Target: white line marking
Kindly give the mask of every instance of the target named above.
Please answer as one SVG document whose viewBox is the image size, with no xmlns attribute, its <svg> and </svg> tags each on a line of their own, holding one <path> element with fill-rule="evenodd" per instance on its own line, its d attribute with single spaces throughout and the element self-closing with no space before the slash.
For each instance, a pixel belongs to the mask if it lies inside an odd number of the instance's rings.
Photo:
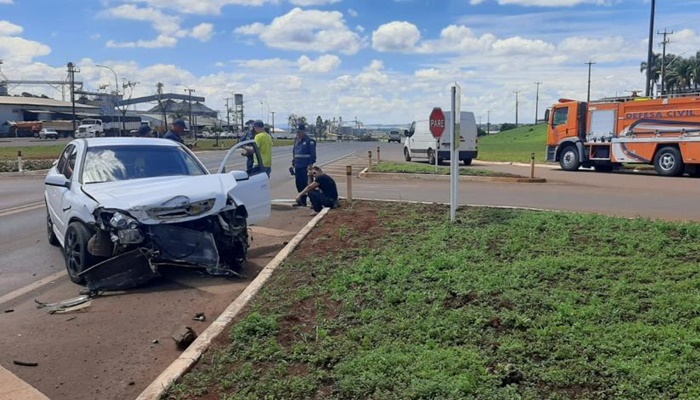
<svg viewBox="0 0 700 400">
<path fill-rule="evenodd" d="M 0 217 L 7 216 L 28 211 L 36 209 L 44 206 L 44 201 L 40 202 L 32 203 L 26 205 L 18 206 L 0 210 Z"/>
<path fill-rule="evenodd" d="M 13 300 L 23 295 L 39 288 L 45 285 L 53 282 L 67 275 L 67 272 L 64 268 L 63 270 L 55 273 L 30 284 L 22 288 L 13 291 L 0 297 L 0 304 L 2 304 Z"/>
</svg>

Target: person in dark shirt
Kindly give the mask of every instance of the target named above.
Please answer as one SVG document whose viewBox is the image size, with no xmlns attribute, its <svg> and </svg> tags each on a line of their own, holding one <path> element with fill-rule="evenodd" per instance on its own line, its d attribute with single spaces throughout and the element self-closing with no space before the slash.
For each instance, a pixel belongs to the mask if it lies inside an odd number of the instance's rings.
<svg viewBox="0 0 700 400">
<path fill-rule="evenodd" d="M 323 172 L 321 168 L 317 166 L 309 168 L 314 181 L 300 192 L 295 200 L 298 204 L 303 196 L 308 196 L 311 201 L 314 211 L 313 215 L 314 215 L 321 211 L 323 207 L 335 208 L 339 207 L 338 194 L 336 183 L 331 177 Z"/>
<path fill-rule="evenodd" d="M 164 135 L 164 138 L 167 139 L 173 140 L 182 144 L 184 144 L 184 141 L 182 137 L 185 131 L 186 127 L 185 121 L 182 119 L 176 119 L 173 123 L 170 130 Z"/>
</svg>

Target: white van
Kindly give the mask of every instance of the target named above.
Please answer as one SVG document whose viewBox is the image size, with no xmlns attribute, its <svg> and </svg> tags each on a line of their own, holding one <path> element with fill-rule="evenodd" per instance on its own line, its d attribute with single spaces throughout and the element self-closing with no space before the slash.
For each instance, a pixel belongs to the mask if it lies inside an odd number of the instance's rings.
<svg viewBox="0 0 700 400">
<path fill-rule="evenodd" d="M 452 112 L 445 112 L 445 116 L 447 127 L 439 141 L 437 141 L 437 154 L 436 151 L 436 140 L 429 131 L 429 119 L 414 121 L 408 130 L 404 131 L 405 138 L 404 143 L 404 157 L 406 161 L 410 161 L 414 158 L 427 159 L 430 164 L 434 164 L 437 156 L 437 164 L 442 164 L 445 160 L 449 161 L 450 157 L 450 141 L 449 128 L 452 124 Z M 466 112 L 462 111 L 460 125 L 460 143 L 458 151 L 458 159 L 466 165 L 470 165 L 473 159 L 478 157 L 477 134 L 477 127 L 475 117 L 472 112 Z"/>
</svg>

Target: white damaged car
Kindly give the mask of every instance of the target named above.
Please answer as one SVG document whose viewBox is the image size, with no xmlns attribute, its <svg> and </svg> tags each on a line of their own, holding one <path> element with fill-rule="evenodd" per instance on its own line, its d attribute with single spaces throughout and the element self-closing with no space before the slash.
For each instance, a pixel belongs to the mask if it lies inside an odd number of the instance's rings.
<svg viewBox="0 0 700 400">
<path fill-rule="evenodd" d="M 186 147 L 170 140 L 153 138 L 87 138 L 69 142 L 45 179 L 45 199 L 47 210 L 47 230 L 49 243 L 63 247 L 67 271 L 73 283 L 86 284 L 90 291 L 126 289 L 138 285 L 158 276 L 158 269 L 164 266 L 181 266 L 203 268 L 213 275 L 235 275 L 246 258 L 249 241 L 247 226 L 269 219 L 271 206 L 269 181 L 266 173 L 261 171 L 225 171 L 228 159 L 242 146 L 253 146 L 258 162 L 262 156 L 253 141 L 242 142 L 230 149 L 216 173 L 211 174 L 199 159 Z"/>
</svg>

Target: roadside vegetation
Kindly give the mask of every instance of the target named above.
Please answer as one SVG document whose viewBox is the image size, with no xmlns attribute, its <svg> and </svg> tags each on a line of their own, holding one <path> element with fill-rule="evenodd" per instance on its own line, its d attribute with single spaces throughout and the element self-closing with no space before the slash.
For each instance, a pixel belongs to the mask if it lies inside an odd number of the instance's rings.
<svg viewBox="0 0 700 400">
<path fill-rule="evenodd" d="M 371 172 L 396 173 L 432 174 L 436 174 L 435 165 L 412 163 L 388 162 L 383 161 L 378 165 L 373 165 Z M 514 177 L 518 178 L 523 177 L 519 175 L 475 168 L 460 168 L 459 171 L 461 176 L 477 176 L 500 177 Z M 450 166 L 438 166 L 437 173 L 439 175 L 450 175 Z"/>
<path fill-rule="evenodd" d="M 699 284 L 700 224 L 616 218 L 586 214 L 479 208 L 460 209 L 457 224 L 449 224 L 447 206 L 356 202 L 330 212 L 277 271 L 215 346 L 203 356 L 198 365 L 163 397 L 169 399 L 251 399 L 274 398 L 297 399 L 653 399 L 700 398 L 700 341 Z"/>
<path fill-rule="evenodd" d="M 537 125 L 526 126 L 490 135 L 479 137 L 478 142 L 479 160 L 492 161 L 530 163 L 531 153 L 535 153 L 535 161 L 538 163 L 546 163 L 546 124 L 539 124 Z"/>
</svg>

